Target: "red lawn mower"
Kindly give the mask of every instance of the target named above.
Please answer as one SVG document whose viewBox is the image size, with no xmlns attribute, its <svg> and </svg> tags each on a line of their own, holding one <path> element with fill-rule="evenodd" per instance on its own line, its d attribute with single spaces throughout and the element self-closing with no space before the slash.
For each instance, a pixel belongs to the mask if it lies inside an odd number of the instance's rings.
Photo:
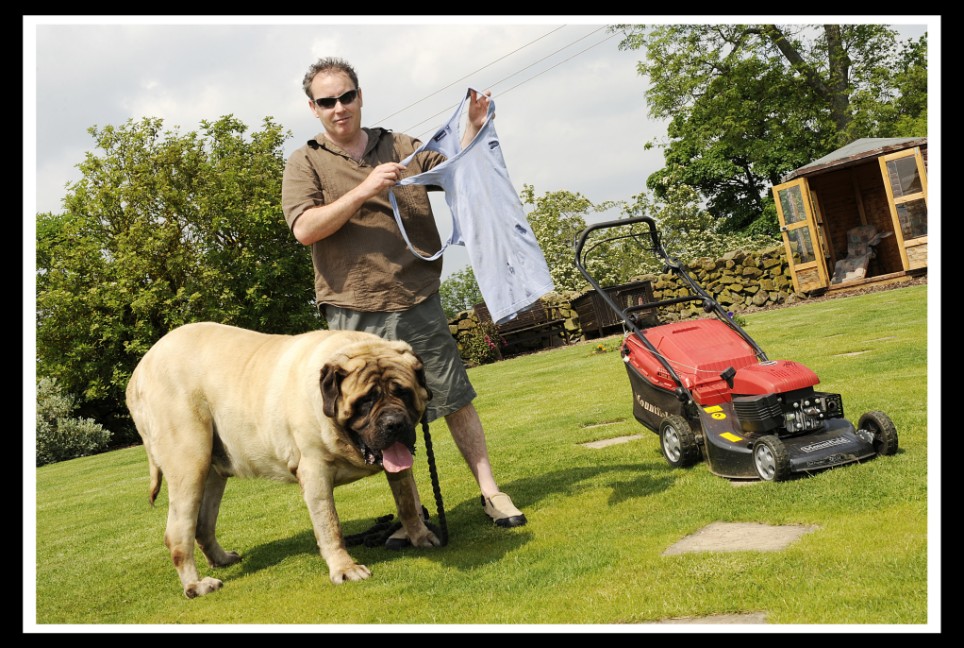
<svg viewBox="0 0 964 648">
<path fill-rule="evenodd" d="M 806 366 L 790 360 L 769 360 L 763 350 L 661 245 L 654 219 L 645 216 L 591 224 L 577 237 L 574 263 L 598 294 L 622 319 L 627 331 L 620 350 L 633 389 L 633 416 L 645 427 L 658 434 L 662 453 L 671 467 L 688 468 L 704 458 L 712 474 L 731 479 L 782 480 L 898 452 L 898 435 L 894 424 L 885 413 L 876 410 L 863 413 L 856 427 L 845 418 L 842 395 L 815 390 L 820 378 Z M 593 279 L 586 266 L 589 255 L 603 244 L 622 239 L 629 239 L 664 261 L 664 272 L 675 274 L 690 294 L 623 307 Z M 659 309 L 689 301 L 699 301 L 707 317 L 660 324 Z"/>
</svg>

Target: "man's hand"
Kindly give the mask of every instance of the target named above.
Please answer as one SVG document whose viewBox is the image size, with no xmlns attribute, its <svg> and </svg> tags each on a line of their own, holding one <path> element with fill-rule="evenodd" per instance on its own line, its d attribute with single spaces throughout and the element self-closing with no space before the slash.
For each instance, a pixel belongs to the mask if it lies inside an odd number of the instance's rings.
<svg viewBox="0 0 964 648">
<path fill-rule="evenodd" d="M 489 97 L 491 97 L 491 91 L 487 90 L 482 95 L 470 89 L 469 115 L 468 116 L 469 124 L 475 128 L 476 134 L 484 123 L 489 107 Z"/>
<path fill-rule="evenodd" d="M 462 148 L 465 148 L 474 138 L 478 133 L 485 122 L 489 107 L 489 98 L 492 92 L 488 90 L 481 94 L 478 93 L 474 90 L 470 89 L 470 93 L 468 114 L 466 126 L 461 143 Z M 493 113 L 493 120 L 495 116 Z"/>
<path fill-rule="evenodd" d="M 365 194 L 366 198 L 374 196 L 387 189 L 395 185 L 403 176 L 404 171 L 406 167 L 399 163 L 391 162 L 381 164 L 375 167 L 366 179 L 359 185 L 359 189 Z"/>
<path fill-rule="evenodd" d="M 377 165 L 361 183 L 330 204 L 316 206 L 305 210 L 296 220 L 292 229 L 296 239 L 304 245 L 310 245 L 335 233 L 361 208 L 365 201 L 393 186 L 402 178 L 406 167 L 399 163 L 391 162 Z"/>
</svg>

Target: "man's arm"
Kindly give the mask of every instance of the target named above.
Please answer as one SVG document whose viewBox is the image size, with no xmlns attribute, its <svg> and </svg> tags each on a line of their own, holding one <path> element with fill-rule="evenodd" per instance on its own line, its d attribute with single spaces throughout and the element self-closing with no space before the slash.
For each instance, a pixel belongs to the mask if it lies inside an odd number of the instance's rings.
<svg viewBox="0 0 964 648">
<path fill-rule="evenodd" d="M 368 176 L 359 185 L 331 203 L 306 209 L 295 221 L 292 227 L 292 231 L 296 239 L 304 245 L 310 245 L 335 233 L 358 211 L 367 200 L 394 185 L 401 177 L 405 167 L 398 163 L 390 162 L 376 166 Z"/>
</svg>

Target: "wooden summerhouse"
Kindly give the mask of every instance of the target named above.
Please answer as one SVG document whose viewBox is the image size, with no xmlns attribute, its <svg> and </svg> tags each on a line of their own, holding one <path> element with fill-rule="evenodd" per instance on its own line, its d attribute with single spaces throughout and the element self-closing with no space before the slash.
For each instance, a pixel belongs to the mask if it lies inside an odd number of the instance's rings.
<svg viewBox="0 0 964 648">
<path fill-rule="evenodd" d="M 772 187 L 794 287 L 798 292 L 813 293 L 849 288 L 870 282 L 898 280 L 927 271 L 927 142 L 925 138 L 867 138 L 857 140 L 784 176 L 779 185 Z"/>
</svg>

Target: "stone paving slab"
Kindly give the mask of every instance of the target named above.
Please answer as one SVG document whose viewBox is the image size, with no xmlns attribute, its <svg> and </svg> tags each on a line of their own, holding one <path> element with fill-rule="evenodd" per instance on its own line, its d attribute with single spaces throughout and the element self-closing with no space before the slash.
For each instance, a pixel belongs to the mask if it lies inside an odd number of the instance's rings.
<svg viewBox="0 0 964 648">
<path fill-rule="evenodd" d="M 777 526 L 755 523 L 714 522 L 677 542 L 664 551 L 662 555 L 674 555 L 693 552 L 777 551 L 785 548 L 804 535 L 819 528 L 811 525 L 787 525 Z M 710 624 L 731 625 L 748 624 L 752 625 L 766 624 L 766 612 L 681 618 L 661 620 L 656 624 Z M 601 448 L 638 439 L 644 435 L 632 435 L 600 440 L 583 444 L 585 448 Z M 759 481 L 734 481 L 734 485 L 739 486 Z"/>
<path fill-rule="evenodd" d="M 705 617 L 688 617 L 662 620 L 655 623 L 660 624 L 721 624 L 719 625 L 748 624 L 753 625 L 766 624 L 766 615 L 763 611 L 754 613 L 719 615 L 713 615 Z"/>
<path fill-rule="evenodd" d="M 599 440 L 582 444 L 585 447 L 595 449 L 603 448 L 609 446 L 627 442 L 638 439 L 642 439 L 643 435 L 638 434 L 634 435 L 624 436 Z"/>
<path fill-rule="evenodd" d="M 805 525 L 789 525 L 777 526 L 755 523 L 738 523 L 714 522 L 676 543 L 664 551 L 663 555 L 671 555 L 692 552 L 777 551 L 783 549 L 807 533 L 814 531 L 818 527 Z"/>
</svg>

